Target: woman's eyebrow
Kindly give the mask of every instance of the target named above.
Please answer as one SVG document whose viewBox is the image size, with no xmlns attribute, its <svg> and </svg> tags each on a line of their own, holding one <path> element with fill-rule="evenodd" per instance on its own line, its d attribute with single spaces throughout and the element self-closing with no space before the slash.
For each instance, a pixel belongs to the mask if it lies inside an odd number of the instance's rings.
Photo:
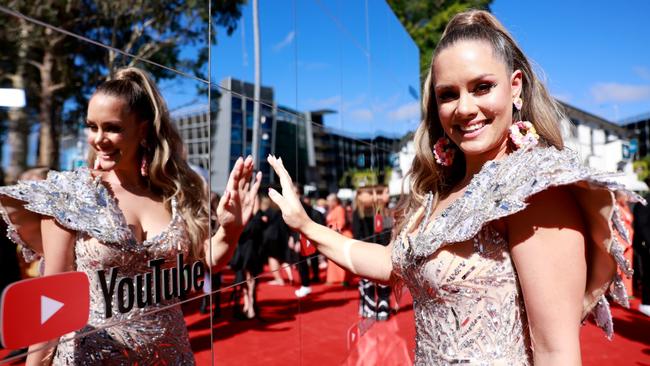
<svg viewBox="0 0 650 366">
<path fill-rule="evenodd" d="M 470 80 L 469 83 L 474 83 L 486 77 L 492 76 L 496 75 L 492 73 L 485 73 L 477 76 Z M 442 85 L 437 85 L 435 86 L 435 90 L 441 90 L 452 89 L 454 85 L 440 84 Z"/>
</svg>

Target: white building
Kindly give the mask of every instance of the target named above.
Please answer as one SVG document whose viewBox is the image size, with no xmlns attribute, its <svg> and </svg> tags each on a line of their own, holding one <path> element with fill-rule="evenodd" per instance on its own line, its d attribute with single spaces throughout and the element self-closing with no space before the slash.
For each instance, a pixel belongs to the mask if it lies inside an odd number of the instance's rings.
<svg viewBox="0 0 650 366">
<path fill-rule="evenodd" d="M 604 119 L 564 103 L 561 103 L 569 120 L 563 122 L 563 136 L 567 147 L 578 152 L 586 165 L 599 171 L 608 172 L 617 172 L 621 175 L 613 179 L 623 184 L 629 189 L 637 191 L 647 191 L 648 187 L 644 182 L 639 181 L 633 170 L 632 163 L 633 156 L 629 153 L 630 147 L 631 132 L 627 129 Z"/>
</svg>

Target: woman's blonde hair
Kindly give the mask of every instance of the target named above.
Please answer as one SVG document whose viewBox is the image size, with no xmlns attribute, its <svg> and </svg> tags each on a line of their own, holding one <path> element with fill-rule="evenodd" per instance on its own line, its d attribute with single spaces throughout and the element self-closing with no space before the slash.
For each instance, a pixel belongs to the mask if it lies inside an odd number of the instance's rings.
<svg viewBox="0 0 650 366">
<path fill-rule="evenodd" d="M 360 218 L 371 217 L 375 214 L 375 204 L 372 200 L 373 195 L 373 191 L 372 187 L 359 187 L 356 192 L 354 202 L 354 210 L 356 211 Z M 362 194 L 369 193 L 372 201 L 367 202 L 362 199 Z"/>
<path fill-rule="evenodd" d="M 552 98 L 546 88 L 535 73 L 529 61 L 505 27 L 489 12 L 478 10 L 470 10 L 456 15 L 448 24 L 433 54 L 431 65 L 423 87 L 423 96 L 422 105 L 423 119 L 414 136 L 416 154 L 409 173 L 410 194 L 403 198 L 396 212 L 396 222 L 394 234 L 400 233 L 406 219 L 421 206 L 425 194 L 430 191 L 434 193 L 434 203 L 441 197 L 445 197 L 462 178 L 465 173 L 465 160 L 463 154 L 457 154 L 451 167 L 443 167 L 434 161 L 433 147 L 437 140 L 444 135 L 438 113 L 438 109 L 434 91 L 435 84 L 433 66 L 436 57 L 441 51 L 462 41 L 482 41 L 490 45 L 494 56 L 504 62 L 509 73 L 519 69 L 522 73 L 522 88 L 521 97 L 524 102 L 518 117 L 532 122 L 540 136 L 540 145 L 553 146 L 561 150 L 564 146 L 560 127 L 560 123 L 565 117 L 557 102 Z"/>
<path fill-rule="evenodd" d="M 176 197 L 178 211 L 184 219 L 191 242 L 190 256 L 195 259 L 203 258 L 203 245 L 209 234 L 208 199 L 203 179 L 192 169 L 184 158 L 184 146 L 179 134 L 172 123 L 166 104 L 155 83 L 145 71 L 134 67 L 127 67 L 117 71 L 114 78 L 99 85 L 94 94 L 102 94 L 122 98 L 126 103 L 129 113 L 134 113 L 138 121 L 148 124 L 146 142 L 139 153 L 149 162 L 148 177 L 149 186 L 153 193 L 163 197 L 166 209 L 171 213 L 171 198 Z M 97 154 L 91 147 L 87 161 L 91 167 Z M 133 143 L 139 144 L 140 140 Z"/>
</svg>

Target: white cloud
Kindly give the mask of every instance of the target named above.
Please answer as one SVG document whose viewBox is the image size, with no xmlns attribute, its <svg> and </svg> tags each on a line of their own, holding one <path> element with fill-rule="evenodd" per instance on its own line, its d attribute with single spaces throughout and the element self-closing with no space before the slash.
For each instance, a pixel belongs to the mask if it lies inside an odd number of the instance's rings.
<svg viewBox="0 0 650 366">
<path fill-rule="evenodd" d="M 292 43 L 295 38 L 295 31 L 290 31 L 281 42 L 278 43 L 273 46 L 273 51 L 277 52 L 288 46 Z"/>
<path fill-rule="evenodd" d="M 366 108 L 359 108 L 361 109 L 356 109 L 349 111 L 348 119 L 350 123 L 351 122 L 365 122 L 372 121 L 373 119 L 373 114 L 371 110 Z"/>
<path fill-rule="evenodd" d="M 637 66 L 633 68 L 635 74 L 641 78 L 641 79 L 650 81 L 650 69 L 646 67 L 641 66 Z"/>
<path fill-rule="evenodd" d="M 388 113 L 388 116 L 391 121 L 403 121 L 416 119 L 420 119 L 420 102 L 413 101 L 402 105 Z"/>
<path fill-rule="evenodd" d="M 650 85 L 634 85 L 614 83 L 601 83 L 594 85 L 591 89 L 591 93 L 596 102 L 633 102 L 637 101 L 650 100 Z"/>
</svg>

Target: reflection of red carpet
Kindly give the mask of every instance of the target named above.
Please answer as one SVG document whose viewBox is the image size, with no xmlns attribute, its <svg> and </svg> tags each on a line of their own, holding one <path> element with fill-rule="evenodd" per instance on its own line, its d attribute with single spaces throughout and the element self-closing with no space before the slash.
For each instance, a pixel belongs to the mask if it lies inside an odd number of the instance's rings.
<svg viewBox="0 0 650 366">
<path fill-rule="evenodd" d="M 314 293 L 299 302 L 293 294 L 294 288 L 288 286 L 278 287 L 265 284 L 271 276 L 262 276 L 258 299 L 262 314 L 262 320 L 241 321 L 232 320 L 230 308 L 226 308 L 215 324 L 214 333 L 215 365 L 285 365 L 289 364 L 322 365 L 354 364 L 360 352 L 366 355 L 370 346 L 375 353 L 375 360 L 383 353 L 402 354 L 404 346 L 412 360 L 414 344 L 414 330 L 412 309 L 408 293 L 404 297 L 399 314 L 387 323 L 375 323 L 361 339 L 352 352 L 348 352 L 349 329 L 357 322 L 358 293 L 356 288 L 344 288 L 337 286 L 314 285 Z M 612 310 L 614 318 L 615 336 L 611 342 L 606 339 L 603 332 L 590 322 L 583 327 L 581 333 L 583 365 L 650 365 L 650 319 L 635 310 L 629 310 L 614 306 Z M 200 364 L 209 364 L 211 355 L 207 341 L 208 331 L 196 328 L 206 316 L 199 316 L 198 312 L 186 317 L 197 359 Z M 392 361 L 382 360 L 371 364 L 390 365 Z M 230 295 L 222 294 L 222 302 L 227 301 Z M 632 300 L 633 309 L 638 307 L 638 300 Z"/>
<path fill-rule="evenodd" d="M 215 321 L 213 332 L 215 338 L 214 349 L 214 364 L 242 366 L 247 365 L 285 365 L 289 364 L 322 365 L 362 364 L 354 362 L 360 358 L 374 361 L 366 364 L 402 364 L 405 357 L 413 358 L 414 339 L 413 316 L 408 294 L 404 296 L 402 307 L 398 315 L 388 322 L 374 324 L 358 339 L 357 296 L 357 288 L 345 288 L 338 286 L 315 285 L 311 295 L 299 302 L 293 293 L 294 288 L 289 286 L 279 287 L 267 285 L 270 276 L 264 275 L 261 280 L 258 297 L 262 318 L 248 321 L 233 320 L 230 307 L 224 305 L 222 316 Z M 645 317 L 636 311 L 613 307 L 616 333 L 612 342 L 607 341 L 602 332 L 591 323 L 584 326 L 581 333 L 583 365 L 629 365 L 650 366 L 650 318 Z M 191 341 L 198 365 L 209 365 L 212 361 L 208 315 L 198 313 L 198 301 L 184 305 Z M 231 291 L 226 289 L 222 295 L 222 304 L 229 300 Z M 0 358 L 5 356 L 8 351 L 0 350 Z M 638 305 L 637 299 L 631 304 L 635 309 Z M 354 344 L 348 352 L 348 341 Z M 233 278 L 226 275 L 226 283 Z"/>
</svg>

